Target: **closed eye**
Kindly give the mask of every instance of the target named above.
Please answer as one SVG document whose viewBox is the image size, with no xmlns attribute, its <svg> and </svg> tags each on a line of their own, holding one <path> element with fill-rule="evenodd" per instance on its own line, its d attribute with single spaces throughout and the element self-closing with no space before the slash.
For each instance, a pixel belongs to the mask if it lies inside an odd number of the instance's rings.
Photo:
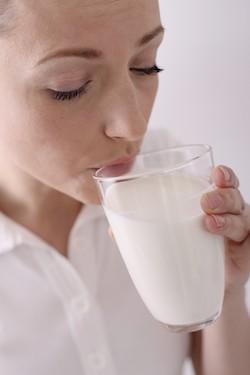
<svg viewBox="0 0 250 375">
<path fill-rule="evenodd" d="M 69 101 L 78 98 L 87 93 L 88 88 L 89 84 L 93 81 L 89 80 L 84 85 L 79 88 L 75 90 L 67 91 L 60 91 L 52 90 L 50 89 L 49 91 L 53 99 L 59 101 Z M 135 72 L 137 75 L 146 76 L 156 75 L 165 70 L 161 69 L 155 64 L 155 65 L 151 67 L 141 68 L 130 68 L 130 71 Z"/>
<path fill-rule="evenodd" d="M 155 64 L 155 65 L 151 67 L 141 68 L 130 68 L 130 72 L 131 71 L 138 73 L 140 75 L 154 75 L 158 74 L 163 71 L 165 70 L 161 69 Z"/>
<path fill-rule="evenodd" d="M 93 81 L 89 80 L 84 85 L 77 89 L 76 90 L 66 91 L 49 90 L 52 96 L 52 98 L 58 101 L 62 101 L 76 99 L 74 98 L 80 97 L 86 93 L 89 85 L 89 84 Z"/>
</svg>

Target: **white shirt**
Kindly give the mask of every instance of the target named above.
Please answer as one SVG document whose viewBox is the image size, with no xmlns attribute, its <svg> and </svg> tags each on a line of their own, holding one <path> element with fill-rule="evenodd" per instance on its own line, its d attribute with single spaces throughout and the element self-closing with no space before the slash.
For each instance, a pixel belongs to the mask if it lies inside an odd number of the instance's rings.
<svg viewBox="0 0 250 375">
<path fill-rule="evenodd" d="M 190 352 L 190 335 L 169 333 L 163 325 L 155 320 L 148 311 L 134 287 L 116 246 L 107 233 L 108 225 L 101 208 L 96 206 L 87 206 L 80 213 L 70 233 L 68 260 L 41 239 L 0 212 L 0 374 L 7 375 L 180 375 L 193 373 L 189 367 L 182 371 L 183 364 Z M 164 131 L 159 130 L 152 144 L 150 135 L 145 141 L 145 149 L 173 146 L 177 142 Z"/>
<path fill-rule="evenodd" d="M 107 233 L 108 225 L 100 207 L 87 205 L 80 213 L 70 234 L 68 260 L 53 248 L 25 228 L 0 213 L 0 374 L 7 375 L 130 375 L 180 375 L 184 360 L 188 355 L 190 348 L 189 335 L 169 333 L 165 327 L 151 316 L 138 294 L 123 263 L 119 252 Z"/>
</svg>

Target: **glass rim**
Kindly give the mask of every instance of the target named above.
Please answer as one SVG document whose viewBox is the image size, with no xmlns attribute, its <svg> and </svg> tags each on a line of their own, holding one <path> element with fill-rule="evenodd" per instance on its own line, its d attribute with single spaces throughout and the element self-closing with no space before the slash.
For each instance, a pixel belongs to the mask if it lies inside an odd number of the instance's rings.
<svg viewBox="0 0 250 375">
<path fill-rule="evenodd" d="M 150 151 L 145 151 L 138 153 L 135 157 L 135 161 L 143 157 L 151 155 L 157 155 L 163 153 L 172 152 L 176 150 L 186 149 L 191 148 L 201 148 L 204 150 L 197 156 L 192 157 L 172 168 L 167 168 L 165 169 L 161 168 L 160 173 L 170 173 L 184 168 L 196 160 L 201 158 L 212 151 L 212 146 L 208 144 L 186 144 Z M 108 165 L 100 168 L 96 171 L 92 177 L 98 182 L 107 182 L 127 180 L 155 175 L 159 175 L 159 171 L 145 172 L 136 172 L 130 175 L 126 174 L 116 176 L 102 177 L 98 177 L 97 174 L 104 169 L 108 168 Z"/>
</svg>

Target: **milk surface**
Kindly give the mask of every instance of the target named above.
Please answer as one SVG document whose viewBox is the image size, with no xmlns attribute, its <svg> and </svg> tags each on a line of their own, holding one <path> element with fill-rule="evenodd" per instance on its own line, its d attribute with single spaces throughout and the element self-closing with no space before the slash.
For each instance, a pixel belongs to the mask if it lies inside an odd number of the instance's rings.
<svg viewBox="0 0 250 375">
<path fill-rule="evenodd" d="M 111 226 L 120 251 L 131 277 L 139 293 L 150 311 L 157 320 L 173 326 L 192 325 L 207 321 L 219 313 L 222 306 L 224 291 L 224 242 L 223 238 L 209 233 L 203 228 L 202 221 L 203 212 L 200 206 L 200 199 L 204 192 L 211 189 L 209 182 L 190 176 L 174 174 L 151 176 L 117 183 L 110 186 L 106 192 L 106 201 L 104 209 Z"/>
</svg>

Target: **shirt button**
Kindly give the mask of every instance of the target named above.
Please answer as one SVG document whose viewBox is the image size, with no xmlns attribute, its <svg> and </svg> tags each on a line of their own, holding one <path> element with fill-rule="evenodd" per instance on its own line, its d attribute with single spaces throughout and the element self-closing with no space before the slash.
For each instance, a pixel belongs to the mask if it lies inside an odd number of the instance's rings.
<svg viewBox="0 0 250 375">
<path fill-rule="evenodd" d="M 71 307 L 74 314 L 75 316 L 75 314 L 79 316 L 82 314 L 87 313 L 90 307 L 89 301 L 87 297 L 82 297 L 82 296 L 74 299 L 73 299 Z"/>
<path fill-rule="evenodd" d="M 104 354 L 100 352 L 95 352 L 90 354 L 88 359 L 90 364 L 92 368 L 99 370 L 101 370 L 105 367 L 106 363 L 106 359 Z"/>
</svg>

